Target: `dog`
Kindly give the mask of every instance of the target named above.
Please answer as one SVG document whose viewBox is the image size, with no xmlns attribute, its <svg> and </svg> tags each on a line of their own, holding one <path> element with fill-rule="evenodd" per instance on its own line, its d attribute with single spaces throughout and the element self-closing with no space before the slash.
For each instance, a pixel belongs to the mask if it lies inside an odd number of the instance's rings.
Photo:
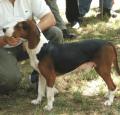
<svg viewBox="0 0 120 115">
<path fill-rule="evenodd" d="M 25 42 L 24 42 L 27 51 L 29 55 L 30 61 L 32 67 L 39 72 L 38 94 L 38 98 L 32 101 L 33 104 L 37 104 L 41 102 L 42 98 L 45 94 L 45 90 L 46 88 L 47 100 L 47 104 L 44 108 L 45 110 L 49 110 L 49 111 L 53 108 L 54 96 L 54 95 L 57 91 L 54 87 L 55 80 L 57 75 L 60 74 L 64 74 L 72 71 L 76 69 L 77 68 L 81 69 L 94 68 L 97 73 L 101 76 L 107 85 L 108 89 L 108 98 L 105 102 L 104 104 L 110 106 L 113 102 L 115 94 L 116 89 L 116 85 L 114 84 L 112 79 L 111 76 L 111 72 L 112 64 L 117 72 L 120 76 L 120 70 L 118 64 L 116 48 L 115 47 L 111 42 L 103 40 L 96 40 L 98 39 L 92 40 L 85 40 L 81 42 L 65 43 L 61 44 L 48 41 L 41 32 L 37 26 L 33 21 L 29 20 L 25 21 L 23 21 L 18 23 L 12 28 L 7 28 L 5 34 L 7 33 L 11 34 L 9 36 L 15 37 L 19 37 L 23 38 L 27 41 Z"/>
</svg>

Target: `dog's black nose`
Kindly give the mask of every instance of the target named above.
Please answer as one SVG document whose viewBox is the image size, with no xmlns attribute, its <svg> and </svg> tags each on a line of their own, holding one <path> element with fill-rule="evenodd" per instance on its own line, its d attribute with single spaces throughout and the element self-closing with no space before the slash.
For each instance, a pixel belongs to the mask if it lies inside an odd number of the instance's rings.
<svg viewBox="0 0 120 115">
<path fill-rule="evenodd" d="M 4 27 L 3 30 L 4 34 L 6 31 L 6 29 Z"/>
</svg>

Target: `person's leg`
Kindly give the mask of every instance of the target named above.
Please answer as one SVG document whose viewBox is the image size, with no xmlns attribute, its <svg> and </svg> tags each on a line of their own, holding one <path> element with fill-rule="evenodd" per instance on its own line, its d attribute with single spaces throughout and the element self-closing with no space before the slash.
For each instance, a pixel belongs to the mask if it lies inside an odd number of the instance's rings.
<svg viewBox="0 0 120 115">
<path fill-rule="evenodd" d="M 15 57 L 12 53 L 6 50 L 7 49 L 0 48 L 0 93 L 7 93 L 9 91 L 16 89 L 19 84 L 20 79 L 21 75 L 19 69 L 16 58 Z"/>
<path fill-rule="evenodd" d="M 113 5 L 113 0 L 99 0 L 99 6 L 101 10 L 102 12 L 103 10 L 103 15 L 105 15 L 109 17 L 112 16 L 112 17 L 116 17 L 117 15 L 115 13 L 111 14 L 111 10 Z M 102 10 L 102 8 L 103 8 L 103 9 Z"/>
<path fill-rule="evenodd" d="M 24 47 L 23 49 L 23 44 L 19 45 L 19 46 L 7 49 L 8 51 L 12 52 L 12 54 L 16 57 L 17 61 L 22 61 L 28 59 L 29 57 L 25 49 Z M 38 84 L 39 73 L 35 70 L 33 69 L 32 73 L 28 76 L 28 78 L 30 81 L 30 86 L 36 90 L 37 92 Z"/>
<path fill-rule="evenodd" d="M 111 10 L 112 6 L 113 5 L 112 0 L 101 0 L 99 1 L 100 5 L 101 8 L 102 4 L 103 2 L 103 8 L 106 8 Z"/>
<path fill-rule="evenodd" d="M 67 20 L 71 23 L 77 22 L 78 20 L 79 15 L 78 2 L 77 0 L 66 0 L 66 16 Z"/>
<path fill-rule="evenodd" d="M 62 43 L 63 43 L 63 36 L 62 32 L 58 27 L 54 26 L 45 31 L 43 33 L 47 39 L 53 42 Z"/>
<path fill-rule="evenodd" d="M 92 0 L 66 0 L 66 16 L 68 20 L 71 24 L 72 27 L 77 29 L 78 28 L 80 27 L 80 24 L 82 24 L 84 15 L 89 11 L 90 5 Z"/>
<path fill-rule="evenodd" d="M 53 13 L 56 20 L 56 26 L 60 28 L 62 31 L 64 39 L 65 38 L 75 38 L 76 37 L 75 34 L 70 33 L 65 24 L 61 16 L 60 15 L 59 9 L 57 4 L 56 1 L 57 0 L 45 0 L 48 5 L 50 8 L 52 12 Z"/>
<path fill-rule="evenodd" d="M 91 1 L 93 0 L 78 0 L 79 11 L 79 15 L 81 15 L 78 17 L 83 17 L 89 10 L 90 9 Z"/>
<path fill-rule="evenodd" d="M 56 21 L 56 26 L 60 28 L 61 30 L 66 29 L 66 26 L 62 18 L 61 18 L 59 10 L 57 5 L 56 0 L 46 0 L 46 2 L 50 8 L 55 17 Z"/>
</svg>

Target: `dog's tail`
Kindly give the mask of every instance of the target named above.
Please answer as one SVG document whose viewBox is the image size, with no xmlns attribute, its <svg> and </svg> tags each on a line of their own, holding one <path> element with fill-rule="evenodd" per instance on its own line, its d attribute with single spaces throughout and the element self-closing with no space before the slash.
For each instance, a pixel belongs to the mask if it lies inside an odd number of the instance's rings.
<svg viewBox="0 0 120 115">
<path fill-rule="evenodd" d="M 120 74 L 120 69 L 118 64 L 117 53 L 115 46 L 111 43 L 110 44 L 112 47 L 115 54 L 114 60 L 113 61 L 114 67 L 116 71 L 118 74 L 119 76 Z"/>
</svg>

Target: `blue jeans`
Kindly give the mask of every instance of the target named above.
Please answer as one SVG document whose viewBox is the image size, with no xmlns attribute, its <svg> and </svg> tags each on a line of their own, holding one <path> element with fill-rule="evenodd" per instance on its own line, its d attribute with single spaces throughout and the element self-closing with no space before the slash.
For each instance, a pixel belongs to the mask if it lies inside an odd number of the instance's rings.
<svg viewBox="0 0 120 115">
<path fill-rule="evenodd" d="M 80 17 L 82 17 L 89 11 L 91 2 L 93 0 L 78 0 L 78 4 Z"/>
<path fill-rule="evenodd" d="M 78 0 L 78 3 L 80 16 L 83 16 L 89 11 L 91 2 L 93 0 Z M 110 9 L 112 8 L 112 0 L 104 0 L 99 0 L 99 5 L 100 9 L 102 5 L 102 1 L 103 1 L 103 8 Z"/>
</svg>

